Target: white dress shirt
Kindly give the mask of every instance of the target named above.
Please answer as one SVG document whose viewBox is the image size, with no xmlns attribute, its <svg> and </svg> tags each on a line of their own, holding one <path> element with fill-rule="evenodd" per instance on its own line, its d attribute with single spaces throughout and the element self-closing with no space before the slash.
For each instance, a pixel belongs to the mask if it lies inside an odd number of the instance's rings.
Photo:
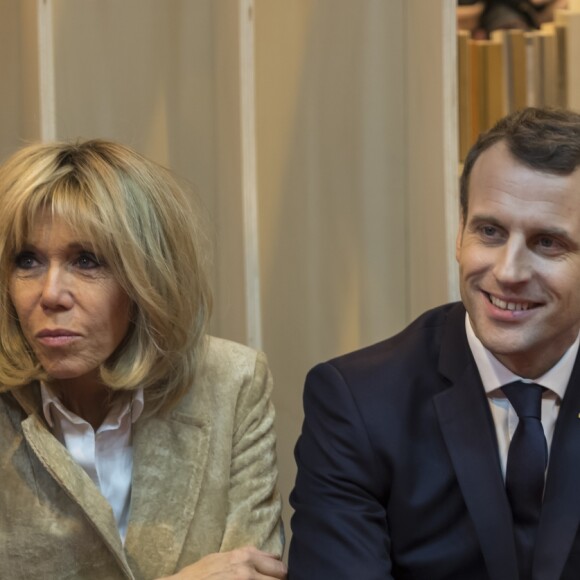
<svg viewBox="0 0 580 580">
<path fill-rule="evenodd" d="M 466 314 L 466 329 L 468 342 L 476 363 L 489 403 L 495 427 L 503 475 L 505 477 L 509 445 L 519 421 L 517 414 L 507 398 L 501 390 L 502 386 L 517 380 L 539 384 L 546 389 L 542 396 L 541 419 L 549 451 L 551 447 L 555 424 L 559 411 L 575 362 L 580 342 L 580 335 L 556 364 L 543 375 L 532 381 L 514 374 L 501 363 L 494 356 L 481 342 L 476 336 L 472 328 L 468 315 Z"/>
<path fill-rule="evenodd" d="M 54 391 L 49 385 L 41 384 L 41 392 L 44 415 L 54 435 L 66 448 L 74 459 L 86 472 L 110 504 L 123 542 L 126 535 L 130 502 L 133 458 L 131 437 L 132 425 L 142 413 L 144 404 L 143 389 L 136 390 L 132 398 L 118 398 L 99 428 L 95 431 L 89 423 L 65 407 Z"/>
</svg>

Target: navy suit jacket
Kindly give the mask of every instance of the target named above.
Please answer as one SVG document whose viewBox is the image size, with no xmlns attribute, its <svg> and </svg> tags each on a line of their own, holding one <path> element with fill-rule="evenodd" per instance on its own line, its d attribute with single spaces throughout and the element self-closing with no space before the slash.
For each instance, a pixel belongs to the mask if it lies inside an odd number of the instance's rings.
<svg viewBox="0 0 580 580">
<path fill-rule="evenodd" d="M 290 499 L 295 511 L 292 521 L 293 536 L 289 556 L 289 580 L 517 580 L 517 565 L 510 508 L 506 496 L 490 409 L 465 334 L 465 310 L 461 304 L 450 304 L 427 312 L 396 337 L 317 366 L 308 374 L 304 395 L 305 420 L 295 453 L 299 473 Z M 534 563 L 533 580 L 579 580 L 580 571 L 580 365 L 577 360 L 559 414 L 553 438 Z"/>
</svg>

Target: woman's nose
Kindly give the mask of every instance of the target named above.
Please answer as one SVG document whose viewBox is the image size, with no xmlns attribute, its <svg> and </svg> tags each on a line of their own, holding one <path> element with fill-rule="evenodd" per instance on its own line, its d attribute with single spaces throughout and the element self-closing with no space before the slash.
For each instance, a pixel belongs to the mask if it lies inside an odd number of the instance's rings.
<svg viewBox="0 0 580 580">
<path fill-rule="evenodd" d="M 61 266 L 49 266 L 42 280 L 41 297 L 41 305 L 44 309 L 51 310 L 60 309 L 65 310 L 71 308 L 74 302 L 70 276 Z"/>
</svg>

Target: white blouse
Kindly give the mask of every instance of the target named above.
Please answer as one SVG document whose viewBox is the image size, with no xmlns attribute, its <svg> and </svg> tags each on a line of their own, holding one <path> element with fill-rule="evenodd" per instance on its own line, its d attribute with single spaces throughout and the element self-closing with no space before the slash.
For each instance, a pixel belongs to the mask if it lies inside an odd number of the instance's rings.
<svg viewBox="0 0 580 580">
<path fill-rule="evenodd" d="M 66 408 L 49 385 L 41 384 L 41 392 L 44 415 L 54 435 L 66 448 L 74 459 L 85 471 L 111 506 L 123 544 L 126 536 L 130 503 L 133 455 L 132 457 L 132 424 L 141 416 L 144 405 L 143 389 L 135 391 L 132 398 L 119 398 L 113 406 L 100 427 L 95 431 L 89 423 Z"/>
</svg>

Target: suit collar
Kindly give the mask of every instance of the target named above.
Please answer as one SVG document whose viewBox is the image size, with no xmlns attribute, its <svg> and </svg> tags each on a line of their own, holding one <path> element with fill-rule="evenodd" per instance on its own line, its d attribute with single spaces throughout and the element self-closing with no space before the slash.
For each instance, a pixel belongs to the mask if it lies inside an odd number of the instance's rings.
<svg viewBox="0 0 580 580">
<path fill-rule="evenodd" d="M 451 386 L 434 397 L 434 401 L 442 433 L 462 492 L 479 540 L 490 578 L 494 580 L 516 580 L 518 575 L 510 507 L 505 493 L 493 425 L 483 387 L 468 345 L 465 332 L 465 310 L 462 305 L 456 305 L 449 311 L 442 339 L 439 364 L 439 371 Z"/>
<path fill-rule="evenodd" d="M 465 331 L 465 321 L 466 311 L 462 303 L 455 303 L 447 313 L 441 341 L 441 347 L 439 357 L 439 371 L 445 378 L 454 383 L 461 377 L 468 366 L 473 364 L 473 359 L 469 347 Z"/>
<path fill-rule="evenodd" d="M 578 498 L 580 486 L 580 364 L 578 356 L 558 415 L 551 447 L 544 499 L 538 534 L 536 553 L 534 563 L 535 579 L 544 580 L 560 578 L 563 569 L 580 524 L 580 502 Z"/>
</svg>

